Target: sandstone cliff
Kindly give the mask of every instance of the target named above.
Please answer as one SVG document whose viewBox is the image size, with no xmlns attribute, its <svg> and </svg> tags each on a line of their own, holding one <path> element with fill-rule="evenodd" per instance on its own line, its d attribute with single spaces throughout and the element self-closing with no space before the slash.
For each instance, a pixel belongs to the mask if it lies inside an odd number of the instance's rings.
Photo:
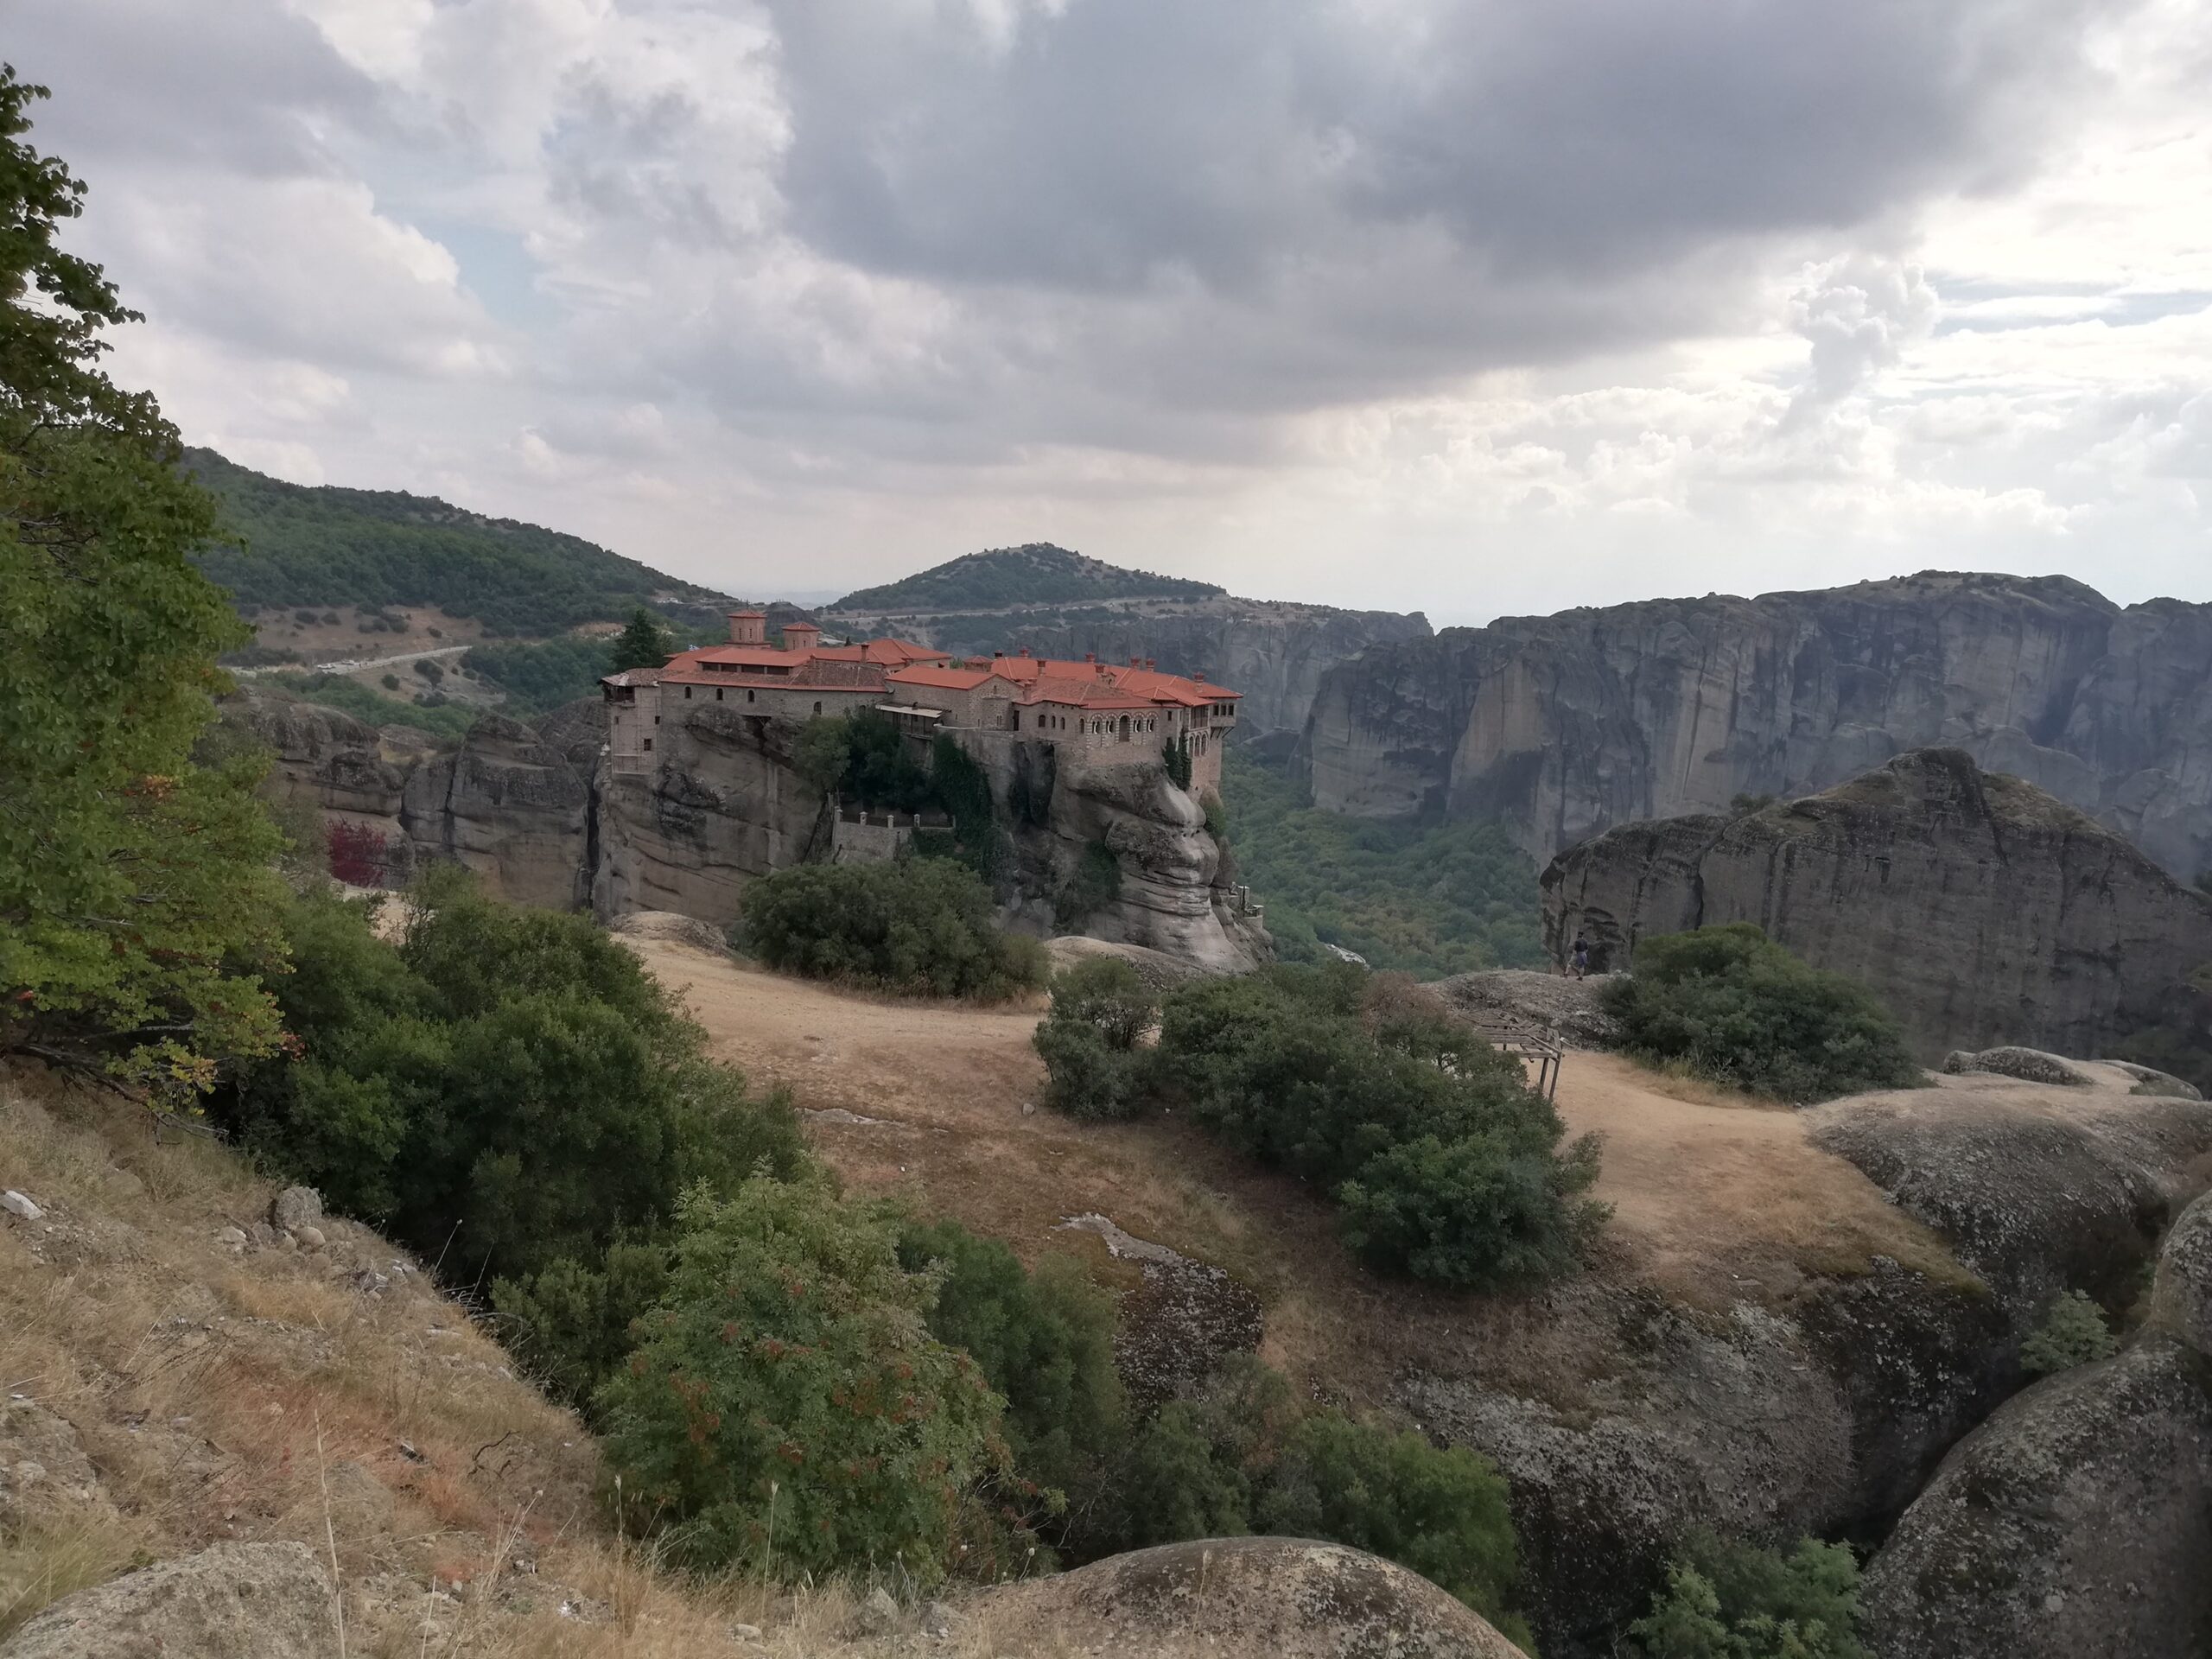
<svg viewBox="0 0 2212 1659">
<path fill-rule="evenodd" d="M 590 771 L 571 758 L 597 747 L 588 715 L 565 710 L 546 718 L 563 724 L 551 741 L 518 722 L 488 715 L 479 720 L 456 749 L 442 750 L 423 734 L 397 726 L 376 729 L 345 714 L 263 688 L 251 688 L 227 705 L 231 716 L 274 752 L 270 785 L 280 798 L 306 804 L 330 820 L 371 829 L 391 846 L 395 877 L 424 857 L 452 859 L 479 873 L 493 893 L 518 903 L 569 909 L 583 901 L 588 887 Z"/>
<path fill-rule="evenodd" d="M 2066 578 L 1930 573 L 1832 590 L 1650 601 L 1446 631 L 1429 639 L 1378 645 L 1323 677 L 1302 742 L 1317 805 L 1369 816 L 1428 810 L 1501 820 L 1540 858 L 1619 822 L 1726 809 L 1738 794 L 1794 795 L 1829 786 L 1912 747 L 1963 747 L 1982 765 L 2022 777 L 2113 826 L 2184 880 L 2212 864 L 2212 607 L 2160 600 L 2124 609 Z"/>
<path fill-rule="evenodd" d="M 1579 932 L 1588 938 L 1598 969 L 1628 967 L 1639 937 L 1749 920 L 1815 964 L 1847 974 L 1878 989 L 1930 1062 L 1948 1050 L 2013 1042 L 2094 1056 L 2131 1031 L 2161 1019 L 2183 996 L 2190 975 L 2212 958 L 2212 899 L 2179 885 L 2115 834 L 2019 779 L 1981 772 L 1961 750 L 1911 753 L 1829 792 L 1732 818 L 1702 815 L 1624 825 L 1559 855 L 1541 877 L 1548 944 L 1558 957 Z"/>
</svg>

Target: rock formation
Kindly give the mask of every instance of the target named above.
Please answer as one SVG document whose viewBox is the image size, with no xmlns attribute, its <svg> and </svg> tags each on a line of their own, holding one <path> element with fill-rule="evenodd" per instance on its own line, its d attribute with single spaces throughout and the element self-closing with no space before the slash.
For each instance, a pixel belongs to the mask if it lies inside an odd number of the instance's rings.
<svg viewBox="0 0 2212 1659">
<path fill-rule="evenodd" d="M 339 1652 L 336 1600 L 329 1578 L 302 1544 L 223 1542 L 194 1554 L 164 1560 L 65 1598 L 35 1616 L 0 1648 L 4 1659 L 334 1659 Z"/>
<path fill-rule="evenodd" d="M 1885 1659 L 2042 1659 L 2091 1653 L 2133 1659 L 2212 1652 L 2212 1198 L 2202 1198 L 2183 1213 L 2160 1255 L 2149 1318 L 2138 1338 L 2118 1357 L 2052 1376 L 2013 1399 L 1953 1452 L 1869 1566 L 1861 1595 L 1869 1646 Z"/>
<path fill-rule="evenodd" d="M 1555 957 L 1580 933 L 1599 969 L 1629 966 L 1638 938 L 1745 920 L 1810 962 L 1863 981 L 1884 997 L 1931 1064 L 1949 1050 L 2013 1043 L 2095 1056 L 2132 1031 L 2164 1018 L 2212 953 L 2212 898 L 2182 887 L 2119 836 L 2019 779 L 1980 772 L 1963 751 L 1913 752 L 1829 792 L 1732 817 L 1700 815 L 1622 826 L 1559 855 L 1542 875 L 1547 938 Z"/>
<path fill-rule="evenodd" d="M 402 797 L 401 824 L 418 853 L 459 862 L 480 875 L 488 892 L 513 902 L 566 909 L 582 902 L 587 891 L 586 829 L 591 796 L 588 781 L 529 727 L 493 714 L 479 717 L 457 751 L 425 760 L 410 775 Z"/>
<path fill-rule="evenodd" d="M 1001 1586 L 970 1603 L 969 1618 L 1014 1649 L 1033 1646 L 1039 1631 L 1065 1650 L 1143 1656 L 1145 1659 L 1344 1659 L 1389 1654 L 1402 1659 L 1519 1659 L 1521 1650 L 1473 1611 L 1427 1580 L 1379 1557 L 1333 1544 L 1272 1537 L 1236 1537 L 1177 1543 L 1114 1556 L 1071 1572 Z"/>
<path fill-rule="evenodd" d="M 424 857 L 454 860 L 479 873 L 491 893 L 516 903 L 573 908 L 588 893 L 589 768 L 579 769 L 569 758 L 589 744 L 589 723 L 568 709 L 546 717 L 557 724 L 557 747 L 529 726 L 493 714 L 480 716 L 457 748 L 442 749 L 425 734 L 402 727 L 372 728 L 349 715 L 263 687 L 251 687 L 227 705 L 231 716 L 274 752 L 270 785 L 280 797 L 314 807 L 326 819 L 372 830 L 394 849 L 395 874 Z"/>
<path fill-rule="evenodd" d="M 2212 865 L 2212 607 L 2159 600 L 2124 609 L 2065 578 L 1930 573 L 1827 591 L 1657 601 L 1447 630 L 1429 639 L 1378 645 L 1324 676 L 1302 744 L 1317 805 L 1369 816 L 1427 810 L 1501 820 L 1540 858 L 1621 822 L 1726 809 L 1738 794 L 1796 795 L 1835 785 L 1911 747 L 1961 747 L 1984 766 L 2024 778 L 2116 829 L 2183 880 Z"/>
</svg>

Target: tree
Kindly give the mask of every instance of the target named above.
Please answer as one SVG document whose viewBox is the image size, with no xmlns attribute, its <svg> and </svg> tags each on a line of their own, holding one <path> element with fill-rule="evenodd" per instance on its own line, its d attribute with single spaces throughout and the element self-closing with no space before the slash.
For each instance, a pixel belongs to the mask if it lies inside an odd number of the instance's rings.
<svg viewBox="0 0 2212 1659">
<path fill-rule="evenodd" d="M 2098 1305 L 2084 1292 L 2071 1289 L 2056 1298 L 2040 1324 L 2022 1345 L 2020 1356 L 2023 1370 L 2033 1376 L 2049 1375 L 2112 1357 L 2118 1346 Z"/>
<path fill-rule="evenodd" d="M 1859 1569 L 1850 1548 L 1805 1538 L 1790 1554 L 1695 1532 L 1685 1541 L 1681 1554 L 1669 1564 L 1666 1587 L 1654 1598 L 1651 1612 L 1629 1629 L 1636 1648 L 1647 1659 L 1868 1659 L 1857 1635 Z"/>
<path fill-rule="evenodd" d="M 1080 1118 L 1125 1118 L 1141 1108 L 1145 1078 L 1145 1055 L 1138 1042 L 1156 1017 L 1159 1000 L 1127 961 L 1103 956 L 1078 963 L 1053 977 L 1052 1013 L 1033 1035 L 1033 1043 L 1046 1064 L 1049 1079 L 1047 1103 L 1056 1109 Z"/>
<path fill-rule="evenodd" d="M 645 608 L 639 607 L 633 610 L 628 623 L 612 645 L 607 672 L 619 673 L 637 668 L 660 668 L 674 652 L 669 633 Z"/>
<path fill-rule="evenodd" d="M 1634 975 L 1606 988 L 1605 1006 L 1622 1025 L 1624 1048 L 1653 1063 L 1680 1062 L 1701 1077 L 1794 1103 L 1808 1103 L 1872 1090 L 1916 1087 L 1922 1077 L 1897 1019 L 1866 988 L 1843 976 L 1815 969 L 1749 924 L 1738 923 L 1643 939 L 1637 946 Z"/>
<path fill-rule="evenodd" d="M 17 1048 L 74 1065 L 101 1065 L 188 1094 L 208 1086 L 226 1062 L 272 1051 L 281 1029 L 258 975 L 282 969 L 275 858 L 282 840 L 253 798 L 255 762 L 200 766 L 190 757 L 226 681 L 215 659 L 250 638 L 222 594 L 188 559 L 218 533 L 215 503 L 176 469 L 181 446 L 149 394 L 122 391 L 100 371 L 105 330 L 137 320 L 99 269 L 56 246 L 57 225 L 80 213 L 83 188 L 60 162 L 25 143 L 30 103 L 48 94 L 0 66 L 0 1053 Z"/>
<path fill-rule="evenodd" d="M 978 1484 L 1004 1470 L 1007 1453 L 998 1433 L 1003 1404 L 971 1358 L 931 1337 L 924 1321 L 936 1287 L 931 1275 L 902 1268 L 890 1222 L 814 1183 L 751 1180 L 729 1202 L 687 1198 L 674 1268 L 660 1300 L 639 1323 L 639 1346 L 597 1395 L 609 1465 L 620 1476 L 623 1523 L 664 1528 L 670 1554 L 687 1565 L 820 1574 L 861 1562 L 898 1563 L 924 1585 L 946 1575 Z"/>
</svg>

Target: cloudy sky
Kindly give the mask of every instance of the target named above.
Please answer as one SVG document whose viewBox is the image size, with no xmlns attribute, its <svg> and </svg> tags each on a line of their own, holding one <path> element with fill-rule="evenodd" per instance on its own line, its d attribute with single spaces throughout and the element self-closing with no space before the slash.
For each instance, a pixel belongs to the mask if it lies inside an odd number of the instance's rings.
<svg viewBox="0 0 2212 1659">
<path fill-rule="evenodd" d="M 674 572 L 753 595 L 843 589 L 980 547 L 1038 539 L 1260 594 L 1427 611 L 1440 623 L 1663 594 L 1815 586 L 1936 566 L 2071 573 L 2121 600 L 2212 592 L 2212 8 L 2186 0 L 9 0 L 4 52 L 54 92 L 35 133 L 92 188 L 74 239 L 149 316 L 117 353 L 118 372 L 155 388 L 189 438 L 292 480 L 410 488 L 579 532 Z"/>
</svg>

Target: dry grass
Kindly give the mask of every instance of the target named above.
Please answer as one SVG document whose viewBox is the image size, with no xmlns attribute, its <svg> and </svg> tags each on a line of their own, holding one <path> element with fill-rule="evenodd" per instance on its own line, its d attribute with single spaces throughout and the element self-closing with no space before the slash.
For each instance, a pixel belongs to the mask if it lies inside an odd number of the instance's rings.
<svg viewBox="0 0 2212 1659">
<path fill-rule="evenodd" d="M 99 1497 L 47 1512 L 0 1513 L 0 1639 L 57 1599 L 140 1565 L 229 1539 L 300 1542 L 335 1567 L 348 1654 L 357 1659 L 798 1659 L 881 1653 L 912 1643 L 914 1614 L 887 1639 L 853 1636 L 859 1594 L 842 1582 L 787 1590 L 741 1580 L 705 1586 L 679 1577 L 612 1530 L 595 1499 L 596 1456 L 579 1422 L 514 1376 L 506 1355 L 455 1306 L 408 1276 L 374 1297 L 353 1287 L 350 1273 L 406 1259 L 369 1230 L 331 1219 L 327 1252 L 231 1251 L 216 1235 L 263 1215 L 274 1190 L 218 1144 L 155 1129 L 128 1103 L 60 1086 L 36 1068 L 0 1068 L 0 1185 L 29 1192 L 48 1211 L 37 1224 L 0 1218 L 0 1382 L 72 1426 L 98 1476 Z M 931 1650 L 949 1659 L 986 1659 L 1004 1647 L 980 1613 Z M 1028 1631 L 1018 1645 L 1030 1655 L 1056 1651 Z"/>
</svg>

